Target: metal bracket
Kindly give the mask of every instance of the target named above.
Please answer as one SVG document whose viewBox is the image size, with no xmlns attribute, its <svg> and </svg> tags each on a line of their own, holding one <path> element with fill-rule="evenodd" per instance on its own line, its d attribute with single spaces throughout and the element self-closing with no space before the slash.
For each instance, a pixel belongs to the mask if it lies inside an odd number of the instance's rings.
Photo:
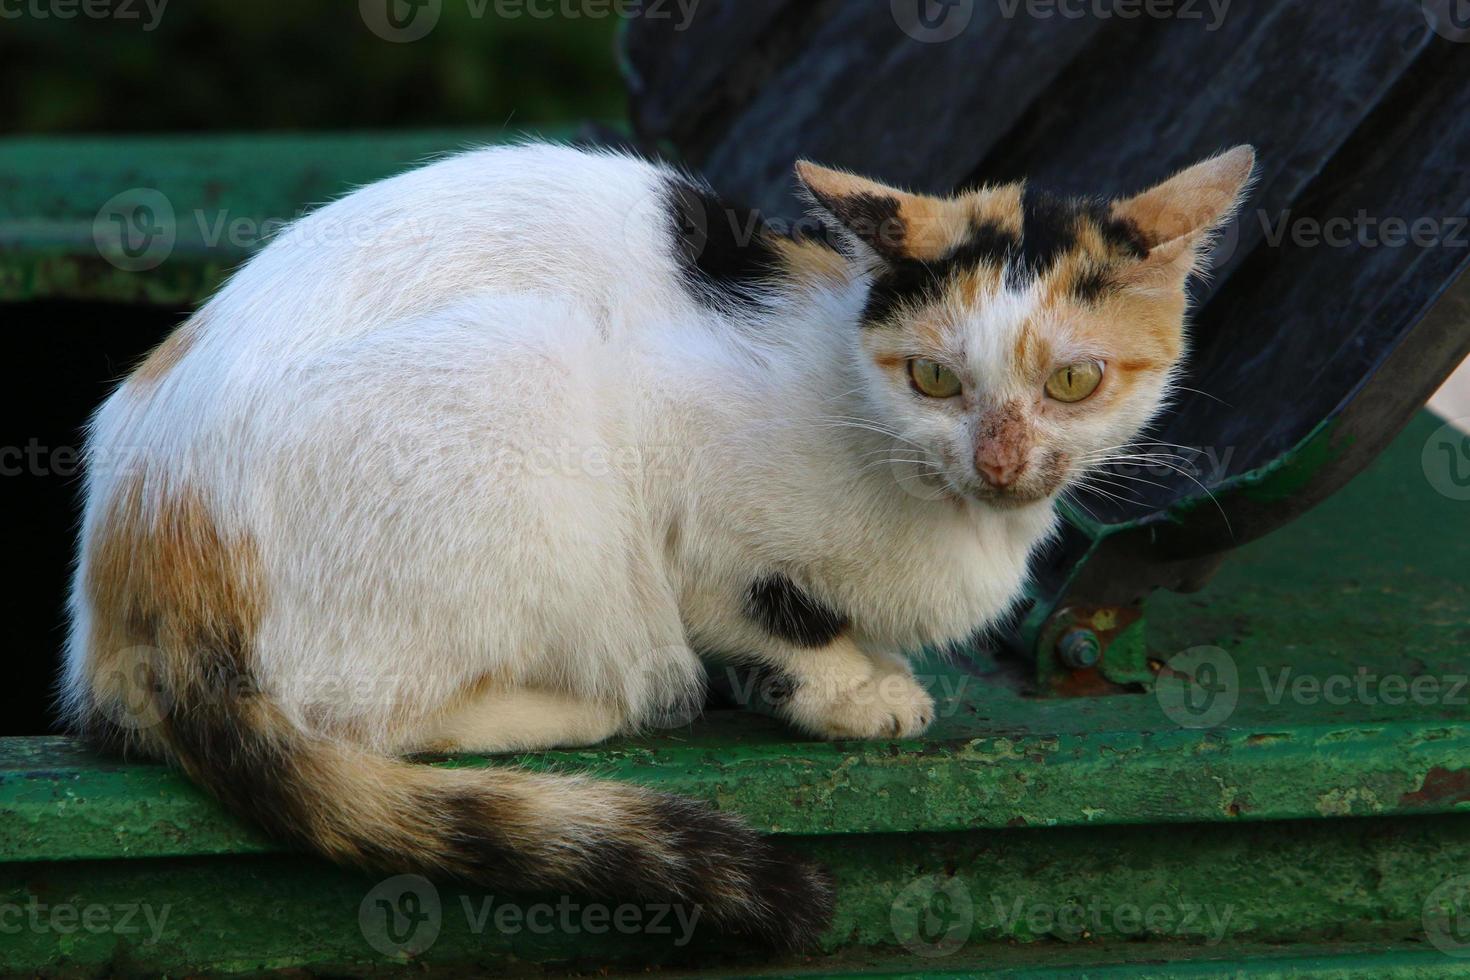
<svg viewBox="0 0 1470 980">
<path fill-rule="evenodd" d="M 1038 632 L 1035 649 L 1038 688 L 1043 695 L 1076 696 L 1137 692 L 1151 689 L 1156 673 L 1147 654 L 1144 613 L 1142 605 L 1127 606 L 1072 606 L 1059 610 L 1048 619 Z"/>
</svg>

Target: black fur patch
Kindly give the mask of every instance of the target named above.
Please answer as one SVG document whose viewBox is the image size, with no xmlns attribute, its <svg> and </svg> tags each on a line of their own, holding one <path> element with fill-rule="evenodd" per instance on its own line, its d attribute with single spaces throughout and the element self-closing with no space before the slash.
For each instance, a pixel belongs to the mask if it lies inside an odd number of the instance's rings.
<svg viewBox="0 0 1470 980">
<path fill-rule="evenodd" d="M 899 307 L 906 304 L 915 305 L 937 298 L 942 291 L 942 279 L 936 264 L 909 259 L 888 262 L 888 267 L 876 277 L 870 288 L 861 317 L 864 326 L 874 326 L 882 323 Z"/>
<path fill-rule="evenodd" d="M 1118 287 L 1116 281 L 1106 270 L 1099 268 L 1093 268 L 1076 279 L 1071 286 L 1073 295 L 1084 302 L 1095 302 Z"/>
<path fill-rule="evenodd" d="M 1022 198 L 1022 232 L 1019 258 L 1010 268 L 1012 282 L 1031 276 L 1043 276 L 1062 255 L 1077 245 L 1077 227 L 1082 214 L 1078 203 L 1047 192 L 1027 187 Z"/>
<path fill-rule="evenodd" d="M 951 278 L 958 271 L 984 264 L 1002 265 L 1019 250 L 1020 242 L 1015 235 L 993 223 L 977 223 L 972 226 L 968 238 L 942 258 L 934 261 L 925 261 L 909 258 L 890 259 L 887 267 L 875 280 L 870 290 L 862 317 L 865 327 L 881 324 L 901 305 L 919 305 L 939 299 Z"/>
<path fill-rule="evenodd" d="M 168 709 L 160 721 L 165 740 L 189 775 L 214 794 L 231 809 L 261 824 L 275 837 L 304 848 L 315 844 L 311 829 L 314 821 L 295 753 L 299 747 L 288 740 L 262 735 L 259 730 L 261 716 L 271 710 L 260 702 L 261 692 L 248 668 L 244 642 L 234 628 L 227 627 L 189 638 L 196 666 L 179 665 L 168 680 Z"/>
<path fill-rule="evenodd" d="M 900 202 L 896 197 L 862 193 L 838 197 L 816 195 L 821 204 L 850 232 L 886 258 L 900 259 L 904 256 L 907 227 L 900 214 Z"/>
<path fill-rule="evenodd" d="M 994 223 L 978 222 L 972 225 L 968 239 L 954 251 L 947 261 L 972 265 L 983 263 L 1002 265 L 1020 249 L 1020 241 L 1016 235 Z"/>
<path fill-rule="evenodd" d="M 686 862 L 681 874 L 686 880 L 681 897 L 696 904 L 727 929 L 777 947 L 808 950 L 830 925 L 833 909 L 833 880 L 827 872 L 755 833 L 732 816 L 716 811 L 705 802 L 670 796 L 657 797 L 656 826 L 648 829 L 651 839 L 671 842 Z M 728 909 L 731 895 L 756 895 L 760 903 Z M 647 882 L 658 869 L 648 868 L 633 879 L 640 884 Z"/>
<path fill-rule="evenodd" d="M 1135 259 L 1141 259 L 1147 256 L 1150 246 L 1140 228 L 1131 220 L 1115 217 L 1108 213 L 1104 205 L 1098 204 L 1095 218 L 1105 239 L 1115 252 L 1124 257 Z"/>
<path fill-rule="evenodd" d="M 668 207 L 678 261 L 687 287 L 697 298 L 713 305 L 763 305 L 761 286 L 779 275 L 779 256 L 772 242 L 772 234 L 758 213 L 750 208 L 729 204 L 708 189 L 684 181 L 672 180 L 669 184 Z"/>
<path fill-rule="evenodd" d="M 1148 250 L 1141 234 L 1133 223 L 1112 216 L 1105 202 L 1087 198 L 1065 198 L 1043 190 L 1027 187 L 1022 199 L 1023 229 L 1018 260 L 1008 269 L 1008 279 L 1013 285 L 1026 278 L 1043 276 L 1067 253 L 1077 247 L 1080 231 L 1085 224 L 1096 228 L 1109 253 L 1100 261 L 1143 258 Z M 1112 280 L 1105 268 L 1096 267 L 1073 283 L 1073 291 L 1079 298 L 1090 301 L 1102 297 L 1112 286 Z"/>
<path fill-rule="evenodd" d="M 801 647 L 818 647 L 828 645 L 840 635 L 847 626 L 846 618 L 803 591 L 784 575 L 778 573 L 758 580 L 751 585 L 747 597 L 746 607 L 748 615 L 774 636 Z"/>
</svg>

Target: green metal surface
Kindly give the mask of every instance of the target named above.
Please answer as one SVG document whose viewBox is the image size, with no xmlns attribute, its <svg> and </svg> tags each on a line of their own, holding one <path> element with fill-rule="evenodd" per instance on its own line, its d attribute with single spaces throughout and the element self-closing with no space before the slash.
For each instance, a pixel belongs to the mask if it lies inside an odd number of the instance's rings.
<svg viewBox="0 0 1470 980">
<path fill-rule="evenodd" d="M 1184 525 L 1188 517 L 1203 508 L 1220 509 L 1222 500 L 1237 494 L 1256 503 L 1286 503 L 1314 480 L 1319 471 L 1344 450 L 1334 418 L 1321 422 L 1296 446 L 1261 467 L 1229 477 L 1215 487 L 1178 498 L 1159 516 L 1139 521 L 1109 524 L 1100 522 L 1068 500 L 1059 505 L 1067 521 L 1082 531 L 1091 540 L 1085 553 L 1069 570 L 1065 582 L 1050 594 L 1032 589 L 1033 603 L 1019 626 L 1020 647 L 1035 657 L 1038 680 L 1043 688 L 1061 688 L 1066 666 L 1059 663 L 1053 644 L 1058 632 L 1067 627 L 1067 612 L 1058 602 L 1082 576 L 1088 563 L 1096 558 L 1108 538 L 1158 524 Z M 1109 644 L 1104 644 L 1101 671 L 1111 683 L 1120 684 L 1151 684 L 1152 677 L 1142 669 L 1136 633 L 1123 634 L 1121 648 L 1110 656 Z"/>
<path fill-rule="evenodd" d="M 1010 954 L 1012 965 L 1129 958 L 1158 961 L 1181 955 L 1229 956 L 1236 946 L 1278 943 L 1421 944 L 1442 959 L 1454 959 L 1432 943 L 1425 919 L 1426 899 L 1456 869 L 1470 869 L 1470 821 L 1445 816 L 1407 821 L 1377 819 L 1175 827 L 1165 835 L 1146 827 L 804 838 L 792 848 L 833 868 L 840 886 L 836 920 L 820 951 L 794 959 L 776 959 L 744 942 L 705 934 L 692 914 L 628 902 L 601 903 L 583 896 L 490 893 L 413 882 L 415 902 L 403 902 L 404 884 L 331 868 L 292 856 L 18 864 L 0 869 L 0 911 L 0 928 L 24 925 L 0 946 L 0 971 L 24 972 L 46 963 L 62 974 L 148 972 L 244 972 L 291 967 L 351 974 L 411 962 L 487 975 L 516 975 L 536 963 L 593 971 L 661 964 L 673 967 L 755 966 L 848 972 L 855 957 L 908 956 L 913 966 L 986 961 L 1015 942 L 1030 955 Z M 631 905 L 620 928 L 589 912 Z M 390 933 L 388 913 L 404 908 L 406 920 Z M 1451 953 L 1470 937 L 1437 937 Z"/>
<path fill-rule="evenodd" d="M 1054 612 L 1041 628 L 1035 641 L 1037 691 L 1044 694 L 1099 695 L 1151 689 L 1155 679 L 1154 660 L 1149 656 L 1146 623 L 1140 607 L 1065 607 Z"/>
<path fill-rule="evenodd" d="M 70 139 L 0 139 L 0 302 L 52 298 L 150 304 L 178 308 L 197 305 L 237 266 L 287 221 L 360 185 L 458 149 L 516 138 L 516 130 L 489 131 Z M 570 131 L 539 131 L 552 139 L 570 136 Z"/>
</svg>

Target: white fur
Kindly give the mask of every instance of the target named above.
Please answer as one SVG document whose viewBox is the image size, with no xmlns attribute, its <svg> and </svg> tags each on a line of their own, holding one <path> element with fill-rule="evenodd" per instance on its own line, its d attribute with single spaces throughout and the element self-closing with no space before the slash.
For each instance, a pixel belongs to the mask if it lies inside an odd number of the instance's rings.
<svg viewBox="0 0 1470 980">
<path fill-rule="evenodd" d="M 256 651 L 258 678 L 302 725 L 359 735 L 384 749 L 410 745 L 427 719 L 478 678 L 614 704 L 634 726 L 699 696 L 701 672 L 692 648 L 735 655 L 780 647 L 745 616 L 745 594 L 753 578 L 782 569 L 851 619 L 853 641 L 873 653 L 959 641 L 1001 613 L 1021 589 L 1030 552 L 1054 525 L 1050 502 L 1008 509 L 905 491 L 888 465 L 868 465 L 894 442 L 848 419 L 917 432 L 915 420 L 888 420 L 856 335 L 866 281 L 786 297 L 770 318 L 709 311 L 681 287 L 663 209 L 662 170 L 636 159 L 545 145 L 471 151 L 362 189 L 297 222 L 242 269 L 201 312 L 202 335 L 177 366 L 151 388 L 123 385 L 94 418 L 80 576 L 85 574 L 91 532 L 123 472 L 142 465 L 152 500 L 184 485 L 203 492 L 221 526 L 249 534 L 265 565 L 267 602 Z M 972 367 L 982 375 L 1007 347 L 1005 307 L 973 324 Z M 67 675 L 74 692 L 84 685 L 89 608 L 78 588 Z"/>
</svg>

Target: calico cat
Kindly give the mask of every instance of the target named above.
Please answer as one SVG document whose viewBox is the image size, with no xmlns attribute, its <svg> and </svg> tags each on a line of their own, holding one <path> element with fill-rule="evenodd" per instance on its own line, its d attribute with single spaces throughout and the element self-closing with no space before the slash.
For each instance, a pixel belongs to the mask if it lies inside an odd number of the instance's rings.
<svg viewBox="0 0 1470 980">
<path fill-rule="evenodd" d="M 782 679 L 778 710 L 799 730 L 831 739 L 902 738 L 922 733 L 936 709 L 900 651 L 954 643 L 996 618 L 1019 593 L 1031 551 L 1054 530 L 1053 499 L 1138 434 L 1165 402 L 1184 347 L 1186 281 L 1251 177 L 1253 150 L 1241 146 L 1118 202 L 1064 199 L 1018 183 L 933 198 L 803 162 L 796 177 L 831 235 L 781 234 L 674 169 L 621 155 L 537 144 L 470 151 L 358 190 L 291 225 L 142 363 L 96 412 L 87 437 L 89 466 L 63 689 L 65 711 L 80 733 L 171 761 L 212 794 L 279 837 L 348 864 L 480 883 L 688 901 L 721 926 L 785 946 L 811 943 L 830 918 L 830 882 L 713 807 L 623 784 L 507 768 L 446 769 L 403 760 L 417 751 L 490 753 L 589 744 L 655 723 L 702 699 L 701 653 L 752 664 Z"/>
</svg>

